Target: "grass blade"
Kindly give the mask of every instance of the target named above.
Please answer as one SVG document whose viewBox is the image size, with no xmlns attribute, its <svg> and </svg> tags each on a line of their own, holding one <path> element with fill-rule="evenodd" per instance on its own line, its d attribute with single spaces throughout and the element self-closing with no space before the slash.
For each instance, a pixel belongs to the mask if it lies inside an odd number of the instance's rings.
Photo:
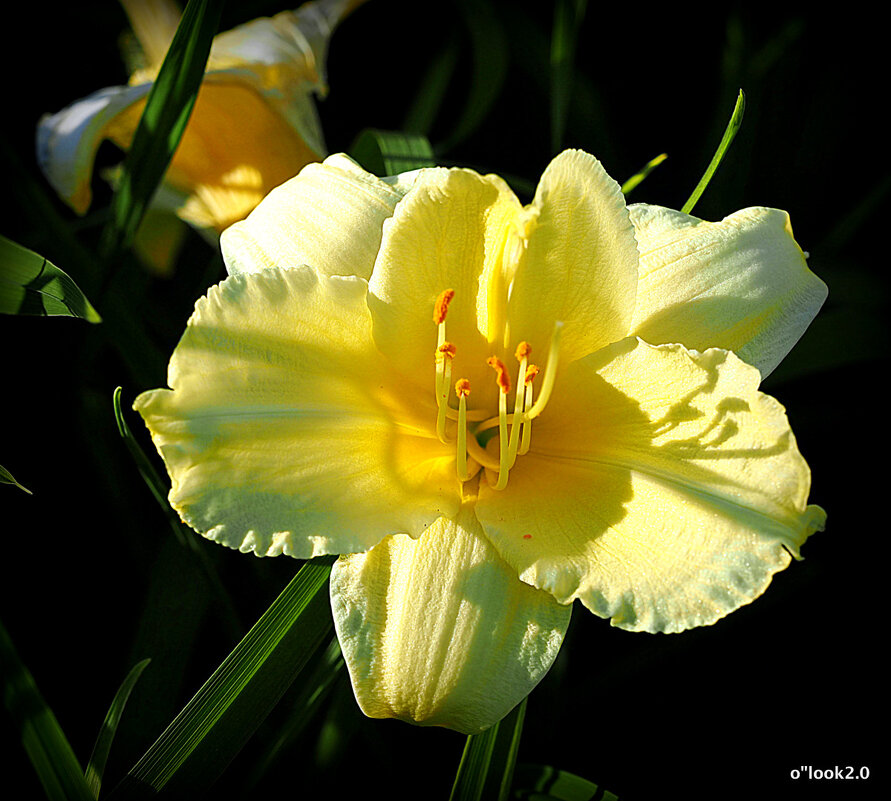
<svg viewBox="0 0 891 801">
<path fill-rule="evenodd" d="M 30 495 L 34 495 L 31 491 L 18 482 L 14 477 L 7 469 L 0 465 L 0 483 L 10 484 L 15 486 Z"/>
<path fill-rule="evenodd" d="M 514 785 L 514 797 L 518 799 L 528 799 L 538 801 L 596 801 L 619 801 L 619 797 L 591 782 L 574 774 L 548 766 L 540 765 L 522 764 L 517 767 Z"/>
<path fill-rule="evenodd" d="M 745 95 L 740 89 L 733 113 L 717 149 L 703 176 L 681 210 L 685 213 L 690 213 L 708 185 L 734 139 L 742 123 L 745 109 Z"/>
<path fill-rule="evenodd" d="M 129 245 L 152 197 L 165 172 L 184 132 L 200 87 L 212 41 L 218 27 L 223 0 L 189 0 L 173 40 L 148 97 L 145 108 L 129 149 L 112 203 L 110 223 L 103 232 L 101 251 L 109 261 Z"/>
<path fill-rule="evenodd" d="M 586 10 L 587 0 L 558 0 L 555 6 L 554 23 L 551 44 L 550 58 L 551 78 L 551 151 L 554 155 L 561 149 L 567 121 L 572 92 L 575 53 L 579 29 Z"/>
<path fill-rule="evenodd" d="M 428 139 L 424 135 L 372 129 L 365 129 L 357 136 L 348 153 L 367 170 L 379 176 L 387 176 L 423 167 L 435 166 L 433 152 Z"/>
<path fill-rule="evenodd" d="M 437 152 L 447 152 L 472 135 L 489 116 L 507 78 L 510 58 L 507 37 L 502 23 L 489 0 L 458 0 L 457 8 L 463 19 L 470 39 L 470 56 L 473 67 L 470 85 L 466 93 L 466 101 L 453 130 L 446 140 L 437 144 Z"/>
<path fill-rule="evenodd" d="M 21 661 L 5 628 L 0 621 L 0 676 L 4 703 L 20 733 L 22 743 L 35 770 L 48 798 L 52 801 L 95 801 L 73 750 L 54 715 L 43 699 L 30 673 Z"/>
<path fill-rule="evenodd" d="M 85 771 L 85 777 L 88 785 L 94 797 L 98 799 L 104 772 L 108 757 L 122 714 L 133 688 L 143 671 L 147 667 L 151 660 L 145 659 L 136 664 L 130 671 L 115 695 L 104 721 Z"/>
<path fill-rule="evenodd" d="M 662 153 L 648 162 L 643 168 L 624 182 L 621 187 L 622 194 L 628 195 L 634 189 L 658 166 L 667 158 L 667 153 Z"/>
<path fill-rule="evenodd" d="M 226 622 L 230 627 L 230 632 L 237 636 L 243 630 L 229 595 L 220 581 L 218 573 L 208 558 L 205 550 L 200 547 L 192 530 L 185 526 L 167 500 L 168 488 L 134 437 L 124 417 L 121 407 L 121 387 L 116 387 L 113 396 L 113 408 L 119 432 L 137 467 L 138 471 L 165 515 L 177 541 L 194 555 L 215 593 L 216 597 L 226 614 Z"/>
<path fill-rule="evenodd" d="M 506 717 L 481 734 L 469 736 L 464 750 L 450 797 L 450 801 L 478 801 L 489 800 L 506 801 L 510 792 L 526 707 L 526 699 L 522 700 Z"/>
<path fill-rule="evenodd" d="M 187 797 L 198 795 L 210 786 L 246 742 L 321 644 L 329 637 L 333 627 L 326 585 L 334 557 L 323 557 L 304 564 L 280 595 L 138 762 L 109 798 L 114 800 L 149 797 L 163 789 Z"/>
<path fill-rule="evenodd" d="M 83 319 L 92 323 L 101 323 L 101 318 L 74 281 L 63 271 L 38 254 L 0 235 L 0 313 L 46 316 L 68 316 Z"/>
</svg>

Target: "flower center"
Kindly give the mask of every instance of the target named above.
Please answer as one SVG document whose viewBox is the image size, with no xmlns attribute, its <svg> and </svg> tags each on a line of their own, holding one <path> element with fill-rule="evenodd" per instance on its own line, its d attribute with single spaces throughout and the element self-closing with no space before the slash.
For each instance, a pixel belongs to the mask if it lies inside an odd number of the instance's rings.
<svg viewBox="0 0 891 801">
<path fill-rule="evenodd" d="M 446 319 L 449 305 L 454 297 L 454 290 L 448 289 L 441 292 L 435 303 L 433 319 L 438 328 L 438 341 L 435 354 L 436 362 L 435 392 L 437 403 L 436 433 L 442 443 L 456 442 L 456 472 L 462 482 L 474 476 L 483 467 L 497 472 L 497 480 L 489 485 L 498 490 L 504 489 L 517 457 L 528 452 L 531 442 L 532 421 L 543 411 L 552 393 L 557 369 L 562 322 L 555 323 L 538 399 L 534 397 L 533 383 L 540 372 L 539 367 L 528 362 L 533 348 L 527 341 L 521 341 L 516 349 L 515 356 L 519 364 L 512 414 L 508 412 L 508 402 L 512 384 L 508 367 L 496 356 L 489 357 L 486 362 L 495 372 L 495 379 L 498 389 L 498 415 L 492 416 L 483 409 L 467 410 L 467 399 L 472 389 L 468 378 L 459 378 L 454 385 L 457 409 L 450 405 L 452 362 L 457 352 L 456 346 L 446 339 Z M 480 438 L 496 427 L 498 439 L 498 460 L 488 453 Z M 449 421 L 456 422 L 454 437 L 451 435 Z"/>
</svg>

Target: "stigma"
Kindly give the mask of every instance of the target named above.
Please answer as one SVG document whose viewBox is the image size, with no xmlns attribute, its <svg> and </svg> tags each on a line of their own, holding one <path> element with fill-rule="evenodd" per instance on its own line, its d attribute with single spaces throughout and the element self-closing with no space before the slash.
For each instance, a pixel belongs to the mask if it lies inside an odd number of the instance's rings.
<svg viewBox="0 0 891 801">
<path fill-rule="evenodd" d="M 449 306 L 455 296 L 454 290 L 448 289 L 440 293 L 434 305 L 433 319 L 438 328 L 438 339 L 435 355 L 435 392 L 437 404 L 436 433 L 441 442 L 456 444 L 456 471 L 460 481 L 467 481 L 484 468 L 490 485 L 495 490 L 504 490 L 518 457 L 527 453 L 531 447 L 532 421 L 542 413 L 552 393 L 556 376 L 562 322 L 555 323 L 544 371 L 540 382 L 541 388 L 536 399 L 534 388 L 541 369 L 530 361 L 533 346 L 523 339 L 517 346 L 514 354 L 518 364 L 515 383 L 511 379 L 511 371 L 498 356 L 492 355 L 485 362 L 495 373 L 498 402 L 497 415 L 482 409 L 468 409 L 471 384 L 467 378 L 457 379 L 454 388 L 457 410 L 449 404 L 452 363 L 459 348 L 446 338 L 446 322 Z M 497 459 L 485 445 L 492 437 L 491 430 L 497 428 Z"/>
</svg>

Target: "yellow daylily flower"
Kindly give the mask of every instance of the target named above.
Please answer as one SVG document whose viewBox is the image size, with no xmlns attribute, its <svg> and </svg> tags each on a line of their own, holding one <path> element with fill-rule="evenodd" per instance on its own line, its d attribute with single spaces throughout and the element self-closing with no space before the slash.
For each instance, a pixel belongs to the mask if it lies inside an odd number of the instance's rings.
<svg viewBox="0 0 891 801">
<path fill-rule="evenodd" d="M 501 718 L 545 676 L 561 645 L 574 601 L 628 631 L 673 632 L 712 623 L 760 595 L 826 518 L 822 508 L 807 505 L 810 476 L 780 404 L 757 390 L 761 379 L 806 328 L 827 295 L 825 285 L 809 271 L 782 211 L 749 208 L 715 224 L 653 206 L 627 206 L 619 188 L 593 156 L 566 150 L 547 166 L 532 203 L 524 207 L 501 178 L 461 169 L 426 169 L 381 181 L 341 154 L 312 165 L 268 196 L 249 217 L 223 233 L 222 246 L 230 276 L 199 301 L 169 367 L 169 388 L 142 393 L 135 402 L 171 475 L 170 501 L 187 523 L 210 539 L 245 552 L 302 558 L 339 553 L 329 581 L 334 622 L 358 702 L 366 714 L 478 733 Z"/>
<path fill-rule="evenodd" d="M 328 39 L 339 20 L 363 0 L 318 0 L 268 18 L 260 18 L 214 37 L 205 76 L 189 121 L 166 175 L 164 199 L 182 219 L 198 228 L 219 232 L 247 215 L 272 188 L 294 176 L 305 165 L 325 157 L 325 147 L 312 95 L 326 92 L 324 68 Z M 40 167 L 60 196 L 79 214 L 85 213 L 91 202 L 90 182 L 95 155 L 103 140 L 109 139 L 123 149 L 129 148 L 148 95 L 179 22 L 180 12 L 174 0 L 121 0 L 146 59 L 146 66 L 133 72 L 128 85 L 105 88 L 40 121 L 37 134 L 37 154 Z"/>
</svg>

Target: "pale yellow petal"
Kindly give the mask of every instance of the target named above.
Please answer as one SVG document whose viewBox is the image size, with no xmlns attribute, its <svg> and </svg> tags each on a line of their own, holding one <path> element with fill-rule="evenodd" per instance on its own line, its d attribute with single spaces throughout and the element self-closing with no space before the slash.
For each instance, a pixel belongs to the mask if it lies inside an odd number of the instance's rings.
<svg viewBox="0 0 891 801">
<path fill-rule="evenodd" d="M 565 151 L 553 160 L 542 176 L 532 206 L 526 247 L 520 256 L 510 298 L 510 334 L 514 344 L 524 339 L 545 353 L 556 321 L 564 321 L 560 358 L 565 362 L 581 357 L 625 336 L 628 332 L 635 306 L 638 258 L 633 229 L 620 188 L 592 155 L 579 151 Z"/>
<path fill-rule="evenodd" d="M 367 172 L 346 156 L 338 154 L 327 158 L 323 163 L 307 165 L 297 176 L 271 192 L 247 219 L 232 226 L 221 237 L 222 251 L 230 274 L 255 272 L 272 267 L 287 267 L 308 264 L 328 275 L 356 275 L 369 278 L 380 246 L 383 222 L 391 216 L 402 196 L 401 192 Z"/>
<path fill-rule="evenodd" d="M 433 320 L 434 305 L 441 292 L 450 289 L 455 293 L 446 318 L 446 339 L 457 347 L 452 374 L 471 378 L 491 372 L 484 362 L 494 351 L 487 341 L 489 277 L 500 269 L 506 235 L 520 211 L 520 203 L 502 180 L 494 176 L 482 176 L 467 169 L 423 169 L 390 220 L 386 222 L 380 252 L 369 283 L 370 305 L 375 318 L 374 335 L 379 348 L 407 375 L 429 366 L 416 378 L 432 388 L 434 355 L 437 345 L 437 328 Z"/>
<path fill-rule="evenodd" d="M 372 718 L 393 717 L 425 725 L 445 726 L 467 734 L 479 733 L 501 719 L 534 688 L 547 672 L 557 654 L 569 622 L 571 607 L 557 604 L 551 596 L 522 583 L 485 540 L 468 504 L 455 520 L 439 519 L 416 541 L 404 536 L 388 537 L 368 553 L 344 557 L 335 564 L 331 576 L 331 600 L 336 629 L 360 708 Z"/>
<path fill-rule="evenodd" d="M 135 107 L 141 110 L 135 114 L 137 121 L 151 84 L 128 87 L 112 87 L 100 90 L 74 103 L 56 114 L 43 116 L 38 124 L 36 144 L 37 161 L 46 178 L 61 198 L 79 214 L 85 213 L 90 204 L 92 195 L 90 186 L 96 152 L 103 140 L 109 137 L 109 128 L 115 126 L 119 117 L 124 116 Z"/>
<path fill-rule="evenodd" d="M 493 544 L 525 581 L 552 592 L 560 602 L 580 599 L 586 607 L 626 629 L 671 632 L 711 623 L 763 593 L 774 573 L 786 567 L 810 533 L 823 527 L 825 513 L 807 502 L 811 478 L 779 402 L 757 391 L 759 372 L 724 350 L 691 353 L 679 346 L 652 347 L 631 337 L 579 363 L 564 374 L 545 413 L 533 426 L 533 451 L 518 460 L 503 493 L 482 486 L 477 514 Z"/>
<path fill-rule="evenodd" d="M 457 512 L 460 497 L 452 449 L 441 445 L 431 430 L 436 408 L 431 399 L 412 397 L 373 348 L 365 282 L 359 278 L 328 277 L 306 267 L 230 277 L 200 300 L 169 366 L 169 390 L 148 391 L 137 398 L 135 408 L 143 415 L 172 480 L 170 501 L 188 524 L 206 536 L 228 546 L 260 555 L 287 554 L 298 558 L 365 550 L 390 533 L 405 532 L 416 536 L 442 513 Z"/>
<path fill-rule="evenodd" d="M 763 378 L 771 372 L 799 339 L 827 297 L 827 286 L 808 269 L 805 257 L 793 237 L 787 212 L 759 207 L 742 210 L 715 224 L 672 210 L 654 206 L 636 205 L 630 207 L 641 255 L 640 283 L 632 331 L 651 344 L 676 343 L 700 350 L 715 346 L 733 351 L 760 370 Z"/>
</svg>

